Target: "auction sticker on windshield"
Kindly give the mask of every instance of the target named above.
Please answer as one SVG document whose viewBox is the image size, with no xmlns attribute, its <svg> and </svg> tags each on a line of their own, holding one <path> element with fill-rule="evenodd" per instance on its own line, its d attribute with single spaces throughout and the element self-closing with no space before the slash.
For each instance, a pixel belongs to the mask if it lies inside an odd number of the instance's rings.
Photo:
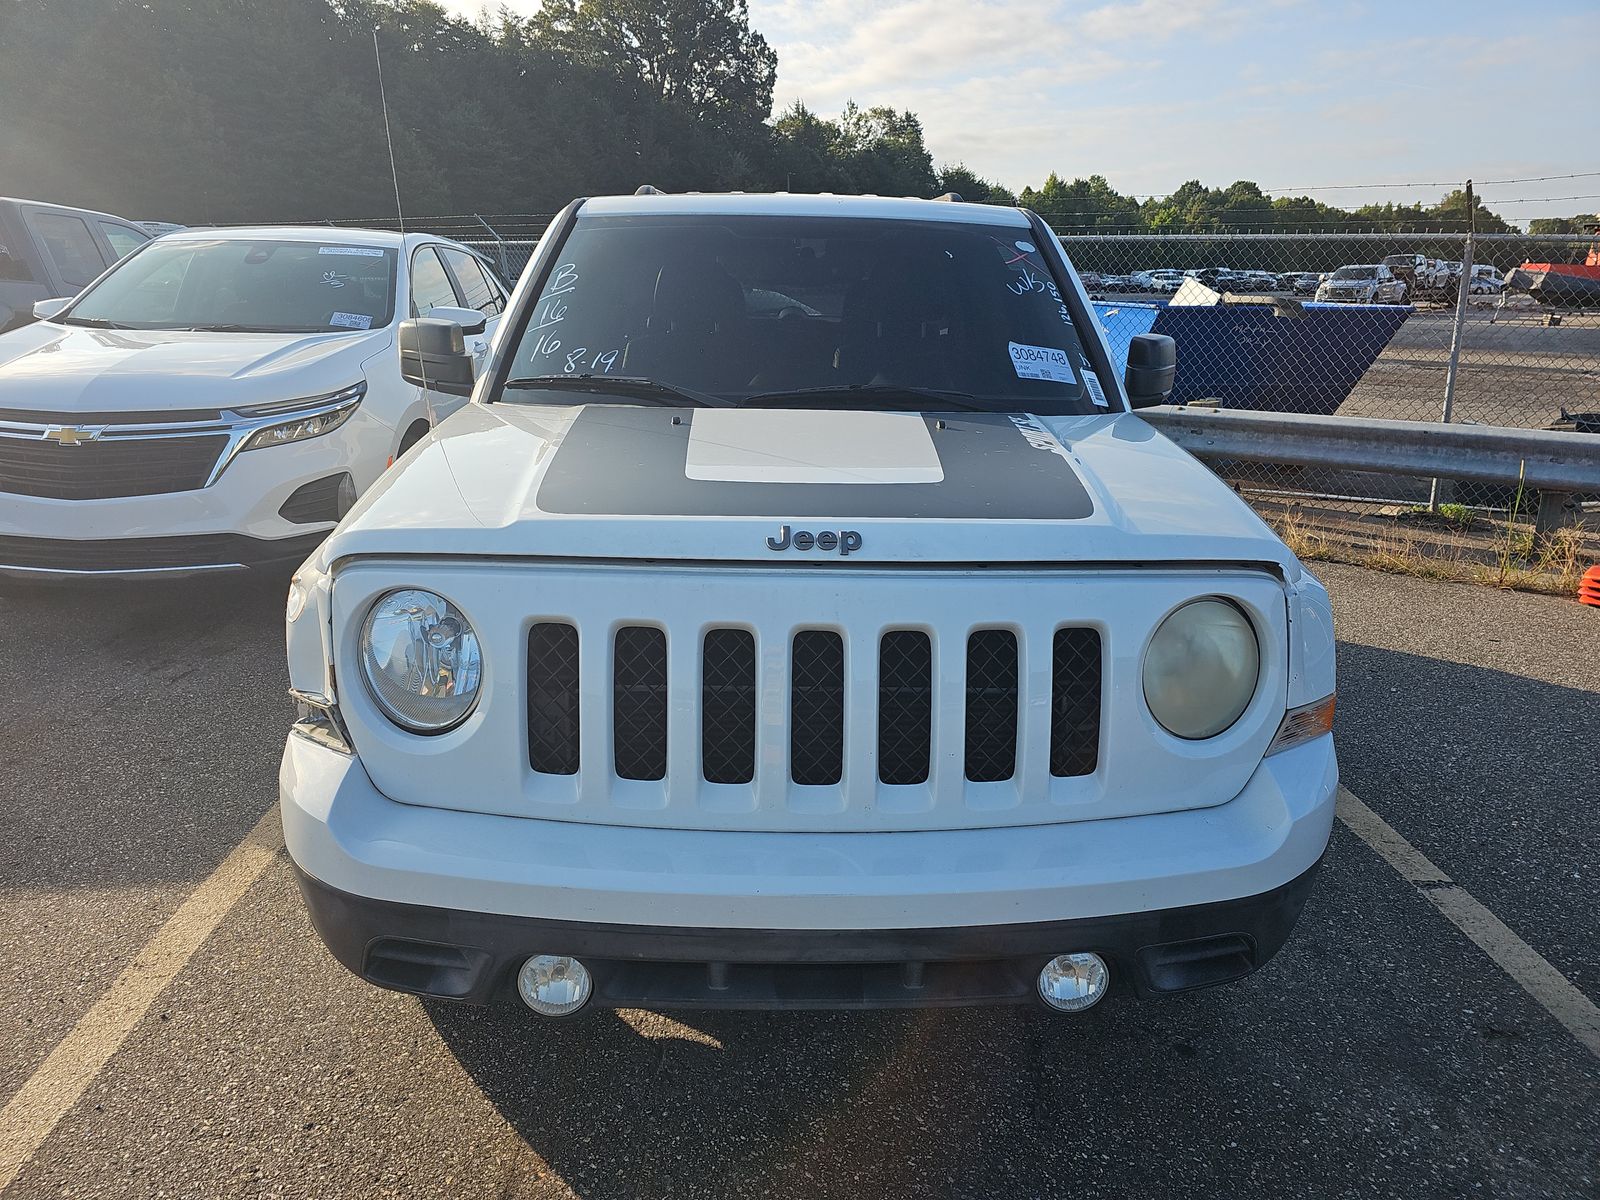
<svg viewBox="0 0 1600 1200">
<path fill-rule="evenodd" d="M 1074 384 L 1078 381 L 1067 353 L 1060 349 L 1009 342 L 1008 346 L 1014 369 L 1019 378 L 1034 379 Z"/>
<path fill-rule="evenodd" d="M 337 246 L 321 246 L 318 250 L 319 255 L 335 255 L 365 257 L 383 257 L 385 251 L 380 248 Z"/>
</svg>

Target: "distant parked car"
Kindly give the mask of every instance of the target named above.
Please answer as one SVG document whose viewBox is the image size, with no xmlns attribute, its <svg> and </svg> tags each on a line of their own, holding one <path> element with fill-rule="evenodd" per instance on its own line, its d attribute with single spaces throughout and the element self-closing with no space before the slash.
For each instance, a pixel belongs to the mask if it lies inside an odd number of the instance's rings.
<svg viewBox="0 0 1600 1200">
<path fill-rule="evenodd" d="M 1166 293 L 1175 293 L 1185 277 L 1183 272 L 1173 269 L 1160 269 L 1149 272 L 1151 291 Z"/>
<path fill-rule="evenodd" d="M 1349 265 L 1338 268 L 1316 291 L 1317 301 L 1377 304 L 1402 304 L 1407 294 L 1406 284 L 1394 276 L 1390 268 L 1382 263 Z"/>
<path fill-rule="evenodd" d="M 151 220 L 139 220 L 134 223 L 146 231 L 152 238 L 169 233 L 181 231 L 189 227 L 177 223 Z"/>
<path fill-rule="evenodd" d="M 1285 289 L 1291 291 L 1296 295 L 1314 295 L 1322 280 L 1322 276 L 1315 272 L 1295 272 L 1285 278 L 1289 281 Z"/>
<path fill-rule="evenodd" d="M 456 243 L 421 234 L 282 227 L 178 232 L 148 242 L 74 298 L 36 302 L 38 321 L 0 337 L 0 578 L 77 580 L 87 576 L 158 578 L 299 563 L 387 467 L 465 399 L 407 382 L 401 375 L 395 329 L 413 315 L 446 321 L 463 353 L 483 358 L 508 294 L 477 256 Z"/>
<path fill-rule="evenodd" d="M 1186 270 L 1184 274 L 1219 292 L 1232 290 L 1239 273 L 1223 267 L 1210 267 Z"/>
<path fill-rule="evenodd" d="M 75 294 L 125 255 L 147 242 L 151 235 L 133 223 L 105 213 L 35 201 L 0 197 L 0 333 L 32 322 L 34 301 Z"/>
<path fill-rule="evenodd" d="M 1477 264 L 1473 267 L 1469 290 L 1469 294 L 1485 294 L 1498 295 L 1504 290 L 1505 284 L 1503 279 L 1494 267 L 1488 264 Z"/>
<path fill-rule="evenodd" d="M 1279 285 L 1279 278 L 1275 273 L 1259 270 L 1248 270 L 1238 273 L 1239 278 L 1235 284 L 1235 291 L 1262 292 L 1269 292 L 1277 290 Z"/>
<path fill-rule="evenodd" d="M 1419 253 L 1397 253 L 1384 257 L 1381 264 L 1389 270 L 1393 276 L 1406 284 L 1408 290 L 1415 290 L 1418 273 L 1426 270 L 1429 261 L 1426 256 Z"/>
</svg>

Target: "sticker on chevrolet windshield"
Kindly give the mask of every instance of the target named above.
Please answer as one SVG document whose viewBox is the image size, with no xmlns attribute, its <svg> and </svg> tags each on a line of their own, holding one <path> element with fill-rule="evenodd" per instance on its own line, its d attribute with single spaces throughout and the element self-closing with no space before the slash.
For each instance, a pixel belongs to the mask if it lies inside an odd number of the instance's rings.
<svg viewBox="0 0 1600 1200">
<path fill-rule="evenodd" d="M 1059 349 L 1009 342 L 1008 346 L 1015 373 L 1020 378 L 1070 383 L 1078 382 L 1069 357 L 1065 351 Z"/>
<path fill-rule="evenodd" d="M 1097 377 L 1093 372 L 1085 370 L 1083 374 L 1083 382 L 1094 404 L 1099 407 L 1105 408 L 1109 407 L 1108 401 Z"/>
<path fill-rule="evenodd" d="M 335 255 L 369 257 L 382 257 L 385 253 L 383 249 L 377 248 L 334 246 L 321 246 L 317 252 L 322 255 Z"/>
<path fill-rule="evenodd" d="M 358 329 L 367 329 L 371 327 L 372 317 L 367 314 L 361 314 L 341 312 L 334 312 L 330 319 L 329 324 L 336 327 Z"/>
</svg>

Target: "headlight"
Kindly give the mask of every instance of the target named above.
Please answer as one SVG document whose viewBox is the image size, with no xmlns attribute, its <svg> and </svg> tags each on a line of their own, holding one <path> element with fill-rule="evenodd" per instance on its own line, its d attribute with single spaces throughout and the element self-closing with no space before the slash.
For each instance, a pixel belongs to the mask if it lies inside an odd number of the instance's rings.
<svg viewBox="0 0 1600 1200">
<path fill-rule="evenodd" d="M 368 387 L 363 381 L 338 393 L 276 405 L 240 410 L 241 415 L 249 417 L 267 417 L 280 410 L 284 412 L 285 419 L 255 430 L 240 447 L 241 451 L 286 444 L 324 435 L 340 427 L 353 415 Z"/>
<path fill-rule="evenodd" d="M 1146 652 L 1143 675 L 1146 703 L 1158 722 L 1177 737 L 1193 740 L 1212 737 L 1231 727 L 1248 707 L 1257 687 L 1260 665 L 1259 643 L 1248 619 L 1236 605 L 1216 597 L 1191 601 L 1170 614 L 1157 629 Z"/>
<path fill-rule="evenodd" d="M 372 606 L 362 630 L 359 649 L 362 672 L 378 706 L 394 723 L 412 733 L 431 734 L 445 731 L 465 719 L 476 703 L 480 686 L 482 661 L 478 638 L 463 613 L 443 597 L 420 588 L 388 592 Z"/>
</svg>

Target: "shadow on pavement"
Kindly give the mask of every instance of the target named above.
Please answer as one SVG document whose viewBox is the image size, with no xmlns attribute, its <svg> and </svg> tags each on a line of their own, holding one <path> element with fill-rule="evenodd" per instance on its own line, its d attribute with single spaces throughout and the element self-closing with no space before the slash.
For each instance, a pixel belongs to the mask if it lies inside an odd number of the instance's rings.
<svg viewBox="0 0 1600 1200">
<path fill-rule="evenodd" d="M 572 1023 L 543 1022 L 515 1006 L 478 1010 L 428 1003 L 427 1013 L 457 1059 L 542 1162 L 585 1200 L 607 1200 L 704 1190 L 720 1195 L 868 1196 L 910 1194 L 1031 1195 L 1039 1186 L 1019 1152 L 1056 1123 L 1046 1097 L 1056 1089 L 1044 1041 L 1070 1048 L 1103 1022 L 1073 1024 L 1027 1008 L 870 1013 L 597 1013 Z M 508 1188 L 507 1197 L 537 1196 L 532 1169 Z"/>
<path fill-rule="evenodd" d="M 278 758 L 291 717 L 283 642 L 287 574 L 143 585 L 7 588 L 0 609 L 7 635 L 8 683 L 0 692 L 0 772 L 7 793 L 0 811 L 0 878 L 10 887 L 46 889 L 103 888 L 203 879 L 275 799 Z"/>
</svg>

